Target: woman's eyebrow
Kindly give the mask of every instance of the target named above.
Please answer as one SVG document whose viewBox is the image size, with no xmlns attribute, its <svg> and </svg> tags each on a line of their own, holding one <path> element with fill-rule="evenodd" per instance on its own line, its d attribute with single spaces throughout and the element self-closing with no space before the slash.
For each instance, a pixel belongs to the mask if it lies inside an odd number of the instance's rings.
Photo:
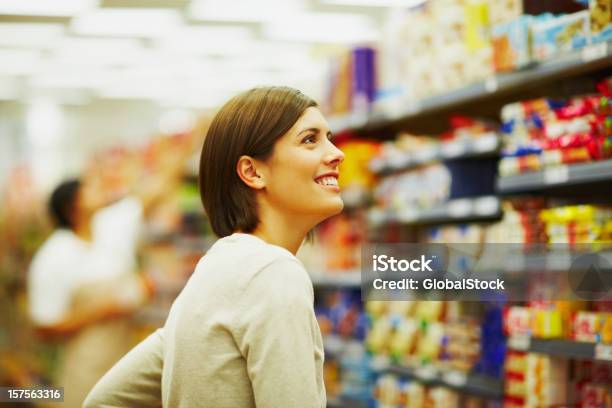
<svg viewBox="0 0 612 408">
<path fill-rule="evenodd" d="M 320 129 L 316 127 L 312 127 L 310 128 L 304 129 L 299 132 L 298 135 L 298 136 L 301 135 L 301 134 L 309 131 L 320 132 Z"/>
</svg>

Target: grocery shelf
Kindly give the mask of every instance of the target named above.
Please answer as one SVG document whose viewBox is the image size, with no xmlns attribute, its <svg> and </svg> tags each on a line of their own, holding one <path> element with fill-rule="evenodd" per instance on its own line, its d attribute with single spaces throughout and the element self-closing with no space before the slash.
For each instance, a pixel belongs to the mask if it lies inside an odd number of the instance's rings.
<svg viewBox="0 0 612 408">
<path fill-rule="evenodd" d="M 319 287 L 349 288 L 359 288 L 361 284 L 361 270 L 348 270 L 346 271 L 322 272 L 311 273 L 311 279 L 314 287 Z"/>
<path fill-rule="evenodd" d="M 351 338 L 345 338 L 336 334 L 327 334 L 323 336 L 323 346 L 325 349 L 325 358 L 337 358 L 341 357 L 343 353 L 358 348 L 362 351 L 365 347 L 363 342 L 359 340 Z"/>
<path fill-rule="evenodd" d="M 440 371 L 431 367 L 413 368 L 396 365 L 390 365 L 381 369 L 380 372 L 391 373 L 403 377 L 413 379 L 426 385 L 447 387 L 468 394 L 494 400 L 499 400 L 503 398 L 504 390 L 503 380 L 478 374 L 469 374 L 453 371 Z"/>
<path fill-rule="evenodd" d="M 327 408 L 365 408 L 368 406 L 366 403 L 339 398 L 330 398 L 327 402 Z"/>
<path fill-rule="evenodd" d="M 497 181 L 497 189 L 500 194 L 505 194 L 535 192 L 546 189 L 570 186 L 575 186 L 592 185 L 602 183 L 612 182 L 612 160 L 605 160 L 595 162 L 575 164 L 571 165 L 562 165 L 535 172 L 530 172 L 513 176 L 499 177 Z"/>
<path fill-rule="evenodd" d="M 608 345 L 560 339 L 540 339 L 525 337 L 511 337 L 507 340 L 509 348 L 520 351 L 524 351 L 574 359 L 593 360 L 612 361 L 612 345 Z"/>
<path fill-rule="evenodd" d="M 489 157 L 499 153 L 500 143 L 500 138 L 495 132 L 490 132 L 472 140 L 459 140 L 441 143 L 437 146 L 425 149 L 421 151 L 411 154 L 406 154 L 392 158 L 388 160 L 380 159 L 375 159 L 371 161 L 369 167 L 372 172 L 379 175 L 383 175 L 416 167 L 430 162 L 481 157 Z"/>
<path fill-rule="evenodd" d="M 508 93 L 515 93 L 531 88 L 534 84 L 541 85 L 550 84 L 561 79 L 574 77 L 594 72 L 600 69 L 612 66 L 612 51 L 611 42 L 601 42 L 560 56 L 552 60 L 532 64 L 524 69 L 513 72 L 497 74 L 479 82 L 465 86 L 450 92 L 426 98 L 416 102 L 408 103 L 404 106 L 395 106 L 383 113 L 379 112 L 372 114 L 354 113 L 333 118 L 329 121 L 332 131 L 336 133 L 348 130 L 361 130 L 381 128 L 394 125 L 406 120 L 445 109 L 466 104 L 477 101 L 491 100 Z"/>
<path fill-rule="evenodd" d="M 406 208 L 400 211 L 382 211 L 378 209 L 372 209 L 369 214 L 372 224 L 379 225 L 392 223 L 413 224 L 432 224 L 453 222 L 484 221 L 497 219 L 501 217 L 502 213 L 500 199 L 494 196 L 484 196 L 475 198 L 467 198 L 450 200 L 444 203 L 438 204 L 426 209 Z"/>
</svg>

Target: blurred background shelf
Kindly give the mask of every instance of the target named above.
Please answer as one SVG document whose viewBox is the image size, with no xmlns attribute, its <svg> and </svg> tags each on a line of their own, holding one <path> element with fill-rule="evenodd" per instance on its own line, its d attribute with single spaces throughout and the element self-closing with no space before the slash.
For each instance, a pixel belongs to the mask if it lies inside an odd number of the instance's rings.
<svg viewBox="0 0 612 408">
<path fill-rule="evenodd" d="M 397 212 L 385 212 L 375 209 L 371 210 L 370 215 L 371 222 L 375 225 L 381 225 L 393 223 L 406 224 L 439 224 L 451 222 L 483 221 L 494 220 L 500 218 L 502 214 L 500 200 L 494 196 L 482 196 L 484 197 L 459 199 L 451 200 L 445 203 L 434 205 L 426 209 L 417 209 L 407 208 Z"/>
<path fill-rule="evenodd" d="M 608 345 L 584 342 L 580 342 L 562 339 L 512 338 L 508 339 L 508 345 L 510 349 L 549 355 L 571 359 L 589 360 L 612 361 L 612 345 Z"/>
<path fill-rule="evenodd" d="M 407 367 L 395 365 L 391 365 L 386 367 L 381 368 L 381 372 L 390 373 L 406 378 L 415 380 L 427 385 L 448 387 L 471 395 L 493 400 L 502 400 L 504 391 L 503 380 L 489 377 L 477 374 L 466 374 L 458 372 L 446 371 L 439 371 L 432 368 L 419 368 L 415 369 Z"/>
<path fill-rule="evenodd" d="M 327 408 L 366 408 L 369 406 L 366 404 L 361 402 L 355 401 L 339 398 L 330 398 L 327 402 Z"/>
<path fill-rule="evenodd" d="M 434 161 L 451 160 L 494 156 L 499 153 L 500 143 L 500 138 L 496 133 L 491 132 L 474 140 L 459 140 L 448 142 L 443 142 L 439 146 L 411 155 L 407 154 L 392 160 L 387 161 L 380 159 L 375 159 L 370 162 L 370 170 L 377 175 L 383 175 L 398 171 L 410 169 Z"/>
<path fill-rule="evenodd" d="M 426 98 L 420 101 L 401 106 L 391 113 L 359 114 L 353 114 L 341 117 L 332 118 L 329 122 L 333 132 L 337 133 L 348 130 L 367 131 L 396 126 L 405 125 L 413 119 L 443 110 L 473 103 L 485 104 L 502 98 L 506 103 L 512 101 L 516 95 L 534 86 L 542 86 L 556 81 L 582 76 L 612 66 L 612 48 L 611 41 L 590 45 L 580 50 L 576 50 L 548 61 L 533 64 L 521 70 L 494 75 L 483 81 L 462 87 L 456 90 Z"/>
<path fill-rule="evenodd" d="M 312 273 L 311 276 L 312 284 L 316 287 L 351 288 L 359 288 L 361 284 L 361 270 L 349 270 L 347 271 L 324 272 Z"/>
<path fill-rule="evenodd" d="M 497 189 L 500 194 L 507 194 L 537 192 L 544 190 L 568 187 L 591 187 L 596 189 L 603 188 L 612 181 L 612 160 L 605 160 L 597 162 L 558 166 L 539 171 L 504 177 L 499 177 L 497 183 Z"/>
</svg>

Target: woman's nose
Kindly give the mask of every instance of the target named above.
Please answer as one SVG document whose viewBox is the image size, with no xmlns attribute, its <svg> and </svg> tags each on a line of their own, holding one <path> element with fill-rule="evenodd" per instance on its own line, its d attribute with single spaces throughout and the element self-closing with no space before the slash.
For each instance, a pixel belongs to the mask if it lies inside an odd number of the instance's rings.
<svg viewBox="0 0 612 408">
<path fill-rule="evenodd" d="M 326 163 L 331 165 L 332 164 L 337 166 L 343 162 L 345 155 L 342 151 L 331 142 L 329 142 L 330 150 L 328 153 Z"/>
</svg>

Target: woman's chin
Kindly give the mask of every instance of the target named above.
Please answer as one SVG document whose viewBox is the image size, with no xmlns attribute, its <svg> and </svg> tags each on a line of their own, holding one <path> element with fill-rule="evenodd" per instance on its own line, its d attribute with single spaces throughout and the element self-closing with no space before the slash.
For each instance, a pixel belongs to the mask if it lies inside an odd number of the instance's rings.
<svg viewBox="0 0 612 408">
<path fill-rule="evenodd" d="M 344 208 L 344 203 L 339 194 L 338 196 L 334 198 L 329 201 L 329 204 L 326 209 L 326 218 L 329 217 L 336 215 L 340 213 L 341 213 Z"/>
</svg>

